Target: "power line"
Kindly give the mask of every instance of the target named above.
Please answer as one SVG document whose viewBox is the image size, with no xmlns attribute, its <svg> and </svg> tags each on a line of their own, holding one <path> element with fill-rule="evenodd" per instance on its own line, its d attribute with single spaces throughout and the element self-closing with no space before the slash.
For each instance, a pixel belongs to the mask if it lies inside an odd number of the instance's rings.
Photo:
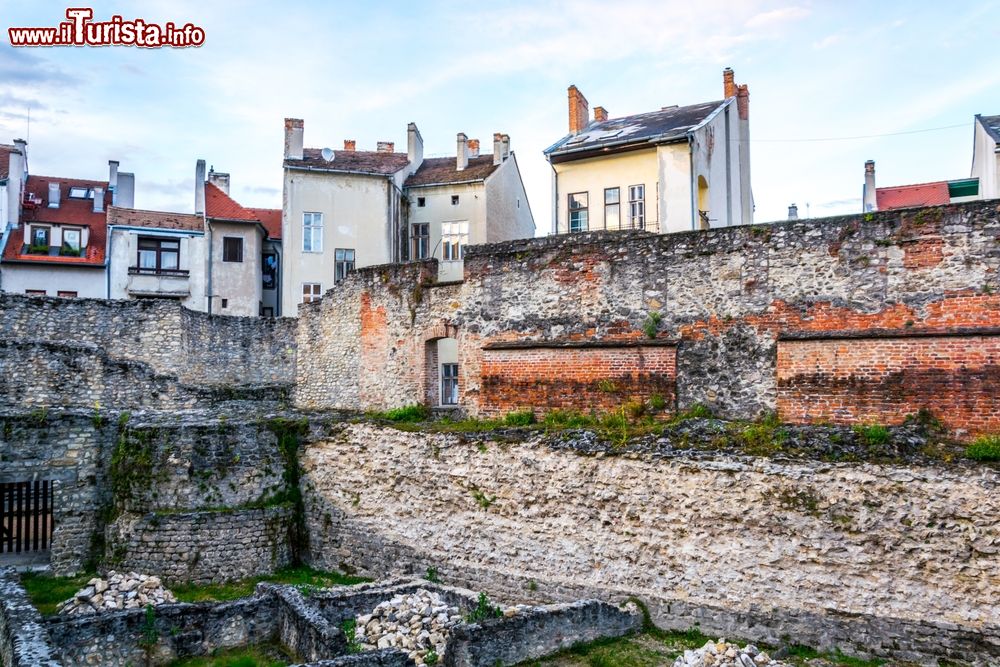
<svg viewBox="0 0 1000 667">
<path fill-rule="evenodd" d="M 969 123 L 962 123 L 953 125 L 914 130 L 865 135 L 841 137 L 803 138 L 785 139 L 750 139 L 751 142 L 776 142 L 787 143 L 810 142 L 840 141 L 866 139 L 893 136 L 905 135 L 938 131 L 952 129 L 962 127 L 967 127 Z"/>
</svg>

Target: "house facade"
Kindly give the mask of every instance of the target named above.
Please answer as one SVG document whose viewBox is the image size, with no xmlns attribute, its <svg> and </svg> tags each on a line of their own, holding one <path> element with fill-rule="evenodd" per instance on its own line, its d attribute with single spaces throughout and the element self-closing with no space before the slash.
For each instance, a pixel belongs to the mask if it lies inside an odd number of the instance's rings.
<svg viewBox="0 0 1000 667">
<path fill-rule="evenodd" d="M 8 234 L 19 222 L 22 194 L 27 177 L 27 145 L 25 141 L 16 138 L 12 144 L 0 144 L 0 256 L 4 249 Z"/>
<path fill-rule="evenodd" d="M 1000 198 L 1000 115 L 984 116 L 976 114 L 975 118 L 974 131 L 974 148 L 971 177 L 978 179 L 981 197 L 985 199 Z"/>
<path fill-rule="evenodd" d="M 552 233 L 634 229 L 665 233 L 753 223 L 753 201 L 750 183 L 749 118 L 749 87 L 736 84 L 733 71 L 727 67 L 723 74 L 723 100 L 685 106 L 668 106 L 656 111 L 611 119 L 606 108 L 596 106 L 591 119 L 588 101 L 576 86 L 568 87 L 568 134 L 543 151 L 553 169 Z"/>
<path fill-rule="evenodd" d="M 423 159 L 423 138 L 414 122 L 407 126 L 407 152 L 396 152 L 394 142 L 378 142 L 375 151 L 358 150 L 354 140 L 344 140 L 343 150 L 304 148 L 304 122 L 299 119 L 285 119 L 282 239 L 281 311 L 286 315 L 296 315 L 299 304 L 314 301 L 357 267 L 434 257 L 442 260 L 440 280 L 459 280 L 462 275 L 461 256 L 465 245 L 534 236 L 534 224 L 508 138 L 494 141 L 494 155 L 479 155 L 477 142 L 459 134 L 456 157 Z"/>
</svg>

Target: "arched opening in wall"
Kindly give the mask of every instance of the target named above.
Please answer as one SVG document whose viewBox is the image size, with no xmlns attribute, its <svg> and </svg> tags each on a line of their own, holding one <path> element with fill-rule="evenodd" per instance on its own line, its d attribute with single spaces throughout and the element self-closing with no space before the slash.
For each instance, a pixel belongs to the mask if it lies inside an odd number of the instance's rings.
<svg viewBox="0 0 1000 667">
<path fill-rule="evenodd" d="M 445 408 L 458 408 L 461 394 L 458 342 L 453 336 L 430 338 L 425 344 L 425 403 L 430 409 Z"/>
<path fill-rule="evenodd" d="M 697 200 L 699 221 L 698 222 L 700 229 L 710 229 L 709 210 L 709 187 L 706 178 L 700 175 L 698 178 L 698 187 Z"/>
</svg>

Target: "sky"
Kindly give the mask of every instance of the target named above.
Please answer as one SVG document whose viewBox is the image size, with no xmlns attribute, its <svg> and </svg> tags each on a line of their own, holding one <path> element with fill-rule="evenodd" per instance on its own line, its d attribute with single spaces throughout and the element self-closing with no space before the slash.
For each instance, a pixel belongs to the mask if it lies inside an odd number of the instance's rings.
<svg viewBox="0 0 1000 667">
<path fill-rule="evenodd" d="M 65 18 L 66 3 L 0 0 L 0 144 L 27 136 L 32 174 L 106 179 L 109 158 L 136 175 L 136 207 L 187 212 L 194 210 L 194 163 L 200 158 L 232 177 L 231 193 L 242 205 L 280 208 L 284 117 L 305 119 L 305 146 L 341 148 L 345 139 L 356 139 L 358 148 L 374 150 L 377 140 L 391 141 L 405 151 L 407 122 L 416 122 L 424 139 L 425 156 L 454 155 L 456 133 L 464 132 L 490 150 L 494 131 L 510 134 L 540 236 L 551 228 L 551 171 L 541 151 L 567 133 L 566 87 L 575 83 L 593 106 L 604 106 L 613 117 L 722 98 L 722 70 L 729 65 L 750 91 L 751 170 L 756 223 L 786 218 L 790 202 L 813 217 L 860 211 L 864 160 L 875 159 L 879 186 L 968 177 L 971 167 L 974 114 L 1000 114 L 1000 2 L 843 1 L 598 0 L 502 2 L 246 2 L 175 0 L 94 2 L 95 21 L 118 15 L 155 22 L 193 23 L 205 29 L 206 43 L 200 48 L 68 47 L 12 49 L 7 41 L 6 27 L 53 26 Z"/>
</svg>

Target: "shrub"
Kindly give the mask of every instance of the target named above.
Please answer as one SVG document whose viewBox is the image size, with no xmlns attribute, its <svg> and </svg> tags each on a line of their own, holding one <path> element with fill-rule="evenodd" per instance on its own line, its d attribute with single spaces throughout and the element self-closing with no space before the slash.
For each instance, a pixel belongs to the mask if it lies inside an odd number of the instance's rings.
<svg viewBox="0 0 1000 667">
<path fill-rule="evenodd" d="M 574 410 L 566 410 L 556 409 L 547 413 L 544 418 L 542 423 L 547 427 L 552 428 L 586 428 L 595 426 L 598 422 L 593 416 L 587 415 Z"/>
<path fill-rule="evenodd" d="M 655 339 L 657 335 L 662 318 L 661 312 L 655 311 L 651 311 L 648 315 L 642 326 L 643 331 L 649 339 Z"/>
<path fill-rule="evenodd" d="M 1000 461 L 1000 434 L 981 435 L 973 441 L 967 448 L 965 453 L 966 457 L 974 460 L 992 462 Z"/>
<path fill-rule="evenodd" d="M 535 423 L 535 416 L 533 410 L 525 410 L 521 411 L 514 411 L 507 414 L 504 418 L 504 424 L 508 426 L 527 426 Z"/>
<path fill-rule="evenodd" d="M 709 419 L 714 418 L 715 415 L 709 407 L 701 403 L 695 403 L 685 411 L 677 415 L 672 421 L 675 422 L 679 422 L 691 419 Z"/>
<path fill-rule="evenodd" d="M 414 404 L 386 411 L 378 415 L 387 420 L 395 422 L 417 422 L 426 420 L 429 416 L 429 411 L 426 406 L 419 404 Z"/>
<path fill-rule="evenodd" d="M 502 617 L 503 613 L 501 609 L 493 604 L 485 593 L 481 592 L 478 597 L 477 606 L 467 615 L 465 620 L 470 623 L 480 622 L 479 621 Z"/>
<path fill-rule="evenodd" d="M 646 410 L 646 405 L 640 401 L 629 401 L 622 406 L 625 413 L 632 419 L 636 419 L 644 415 Z"/>
<path fill-rule="evenodd" d="M 886 426 L 875 423 L 865 424 L 855 425 L 852 429 L 860 439 L 862 443 L 868 446 L 880 446 L 889 442 L 890 438 L 890 434 L 889 430 Z"/>
<path fill-rule="evenodd" d="M 654 411 L 661 411 L 665 409 L 667 404 L 666 400 L 662 395 L 654 393 L 649 398 L 649 404 L 650 408 Z"/>
</svg>

